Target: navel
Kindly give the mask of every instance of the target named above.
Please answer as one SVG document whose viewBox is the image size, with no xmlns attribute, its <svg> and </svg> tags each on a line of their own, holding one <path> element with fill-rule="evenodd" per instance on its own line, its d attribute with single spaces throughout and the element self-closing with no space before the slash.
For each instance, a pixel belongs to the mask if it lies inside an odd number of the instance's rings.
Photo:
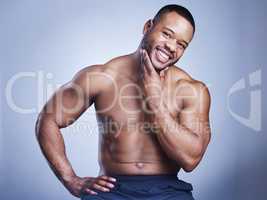
<svg viewBox="0 0 267 200">
<path fill-rule="evenodd" d="M 144 167 L 144 163 L 140 162 L 137 162 L 136 165 L 137 168 L 142 169 Z"/>
</svg>

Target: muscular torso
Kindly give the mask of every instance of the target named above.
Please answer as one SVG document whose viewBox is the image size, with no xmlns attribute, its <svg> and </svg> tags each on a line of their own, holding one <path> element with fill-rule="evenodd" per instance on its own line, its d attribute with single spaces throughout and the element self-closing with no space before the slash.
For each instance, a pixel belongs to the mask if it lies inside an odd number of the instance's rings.
<svg viewBox="0 0 267 200">
<path fill-rule="evenodd" d="M 99 129 L 99 162 L 101 169 L 100 173 L 109 174 L 164 174 L 177 173 L 180 169 L 177 163 L 170 159 L 162 149 L 157 139 L 156 132 L 156 125 L 151 123 L 151 114 L 142 92 L 142 87 L 138 79 L 138 74 L 130 76 L 126 71 L 131 69 L 129 65 L 124 67 L 118 67 L 111 70 L 111 76 L 107 76 L 108 79 L 112 80 L 108 87 L 95 98 L 95 106 L 97 114 L 97 118 Z M 168 108 L 175 117 L 181 105 L 175 101 L 174 94 L 171 88 L 172 86 L 171 70 L 166 70 L 166 80 L 164 83 L 164 98 L 168 104 Z"/>
</svg>

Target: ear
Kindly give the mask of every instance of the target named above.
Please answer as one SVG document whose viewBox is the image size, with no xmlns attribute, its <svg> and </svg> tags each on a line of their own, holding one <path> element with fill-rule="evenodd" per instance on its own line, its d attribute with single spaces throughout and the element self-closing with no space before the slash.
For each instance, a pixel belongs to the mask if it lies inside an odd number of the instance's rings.
<svg viewBox="0 0 267 200">
<path fill-rule="evenodd" d="M 153 26 L 153 21 L 154 20 L 150 19 L 145 23 L 143 30 L 143 34 L 145 34 L 151 30 Z"/>
</svg>

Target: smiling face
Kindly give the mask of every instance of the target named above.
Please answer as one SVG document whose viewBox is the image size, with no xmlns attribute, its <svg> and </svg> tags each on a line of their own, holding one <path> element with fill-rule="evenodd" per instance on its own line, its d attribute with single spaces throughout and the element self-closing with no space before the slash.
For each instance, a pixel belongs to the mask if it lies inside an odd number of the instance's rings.
<svg viewBox="0 0 267 200">
<path fill-rule="evenodd" d="M 157 71 L 163 70 L 163 69 L 176 63 L 180 59 L 191 40 L 192 40 L 194 32 L 193 27 L 188 20 L 174 12 L 170 12 L 163 15 L 161 19 L 154 25 L 151 20 L 146 23 L 144 29 L 144 36 L 142 42 L 142 48 L 146 49 L 153 65 Z"/>
</svg>

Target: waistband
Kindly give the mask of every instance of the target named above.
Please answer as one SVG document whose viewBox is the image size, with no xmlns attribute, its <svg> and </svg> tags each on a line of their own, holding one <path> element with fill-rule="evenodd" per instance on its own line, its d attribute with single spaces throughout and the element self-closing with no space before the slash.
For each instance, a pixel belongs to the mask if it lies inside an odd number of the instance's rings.
<svg viewBox="0 0 267 200">
<path fill-rule="evenodd" d="M 177 181 L 178 179 L 177 174 L 164 174 L 160 175 L 109 175 L 112 177 L 116 178 L 117 181 L 121 181 L 125 182 L 132 181 L 136 181 L 140 182 L 147 181 Z"/>
<path fill-rule="evenodd" d="M 165 174 L 163 175 L 108 175 L 115 178 L 116 178 L 116 184 L 115 182 L 116 187 L 121 187 L 126 188 L 124 187 L 131 188 L 140 189 L 157 187 L 161 188 L 172 187 L 177 189 L 179 190 L 190 191 L 194 190 L 191 184 L 179 179 L 176 174 Z"/>
</svg>

